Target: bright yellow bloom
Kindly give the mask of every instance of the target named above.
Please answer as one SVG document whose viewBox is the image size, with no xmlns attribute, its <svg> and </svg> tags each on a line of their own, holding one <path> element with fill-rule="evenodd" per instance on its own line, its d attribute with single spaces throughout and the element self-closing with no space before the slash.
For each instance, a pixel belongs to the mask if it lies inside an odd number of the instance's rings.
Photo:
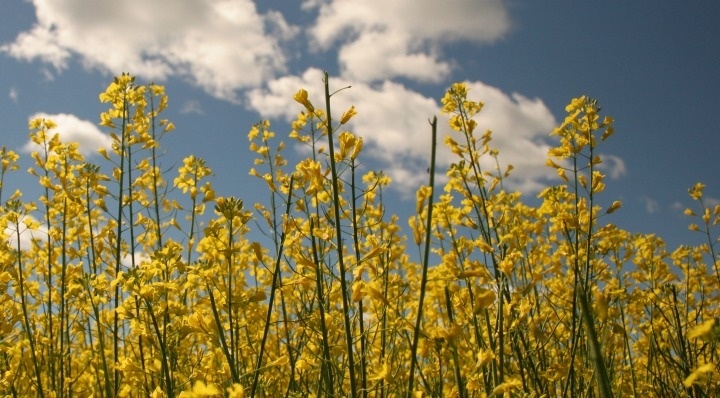
<svg viewBox="0 0 720 398">
<path fill-rule="evenodd" d="M 689 189 L 689 193 L 693 200 L 698 200 L 702 197 L 703 193 L 703 189 L 704 189 L 706 185 L 701 183 L 696 183 L 694 186 Z"/>
<path fill-rule="evenodd" d="M 357 115 L 357 112 L 354 106 L 351 106 L 348 110 L 343 113 L 340 119 L 340 124 L 346 124 L 353 116 Z"/>
<path fill-rule="evenodd" d="M 700 382 L 701 380 L 706 379 L 708 374 L 716 373 L 715 370 L 715 365 L 711 363 L 707 363 L 697 367 L 683 382 L 684 386 L 688 388 L 692 387 L 695 384 Z"/>
<path fill-rule="evenodd" d="M 475 311 L 477 312 L 481 310 L 489 307 L 494 304 L 496 299 L 496 295 L 494 291 L 487 289 L 480 289 L 476 292 L 475 299 Z"/>
<path fill-rule="evenodd" d="M 711 339 L 712 334 L 717 332 L 718 320 L 717 318 L 713 318 L 708 320 L 692 329 L 688 334 L 688 339 L 702 338 L 703 339 Z"/>
<path fill-rule="evenodd" d="M 185 398 L 196 398 L 205 397 L 220 396 L 220 390 L 212 384 L 205 384 L 203 381 L 197 380 L 193 386 L 192 390 L 188 391 L 185 391 L 180 394 L 180 397 Z"/>
<path fill-rule="evenodd" d="M 622 207 L 622 202 L 618 200 L 612 202 L 611 206 L 607 209 L 606 213 L 609 214 L 613 213 L 614 212 L 621 207 Z"/>
<path fill-rule="evenodd" d="M 314 107 L 308 98 L 308 93 L 305 89 L 300 89 L 294 96 L 295 101 L 301 104 L 306 108 L 308 112 L 312 114 L 315 110 Z"/>
<path fill-rule="evenodd" d="M 231 386 L 226 388 L 227 393 L 228 393 L 227 397 L 230 398 L 245 398 L 244 389 L 240 384 L 235 383 Z"/>
</svg>

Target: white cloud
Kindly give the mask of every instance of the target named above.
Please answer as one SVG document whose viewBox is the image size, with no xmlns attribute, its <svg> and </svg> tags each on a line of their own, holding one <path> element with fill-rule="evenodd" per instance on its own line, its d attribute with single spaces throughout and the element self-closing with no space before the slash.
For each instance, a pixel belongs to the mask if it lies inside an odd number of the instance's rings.
<svg viewBox="0 0 720 398">
<path fill-rule="evenodd" d="M 646 196 L 640 196 L 640 201 L 644 204 L 646 212 L 650 214 L 653 214 L 658 212 L 661 210 L 660 205 L 656 200 Z"/>
<path fill-rule="evenodd" d="M 600 169 L 609 175 L 611 179 L 618 179 L 626 175 L 627 171 L 625 163 L 623 159 L 615 155 L 601 154 L 602 163 L 599 166 Z"/>
<path fill-rule="evenodd" d="M 52 120 L 58 127 L 50 131 L 51 134 L 58 133 L 62 142 L 77 142 L 79 145 L 79 152 L 85 156 L 95 154 L 100 147 L 110 148 L 112 140 L 108 135 L 104 133 L 93 123 L 79 118 L 70 114 L 55 114 L 37 113 L 29 117 L 29 121 L 40 118 Z M 23 146 L 23 150 L 27 152 L 37 151 L 41 148 L 30 140 Z"/>
<path fill-rule="evenodd" d="M 424 52 L 420 50 L 409 49 L 408 43 L 412 41 L 407 33 L 403 32 L 389 34 L 385 32 L 367 32 L 358 37 L 355 41 L 342 46 L 338 56 L 344 76 L 348 78 L 363 81 L 375 81 L 400 76 L 427 82 L 441 82 L 449 73 L 451 68 L 448 62 L 438 60 L 434 52 Z"/>
<path fill-rule="evenodd" d="M 200 102 L 196 100 L 187 100 L 182 106 L 179 112 L 182 114 L 194 114 L 201 115 L 206 114 Z"/>
<path fill-rule="evenodd" d="M 10 88 L 8 95 L 11 100 L 16 103 L 18 102 L 19 97 L 19 93 L 17 89 L 14 86 Z"/>
<path fill-rule="evenodd" d="M 678 201 L 676 201 L 672 203 L 671 207 L 674 211 L 682 213 L 681 212 L 686 208 L 684 204 Z"/>
<path fill-rule="evenodd" d="M 707 208 L 713 209 L 717 206 L 720 205 L 720 199 L 708 196 L 704 196 L 703 199 L 704 203 Z"/>
<path fill-rule="evenodd" d="M 376 81 L 396 77 L 405 77 L 423 81 L 437 82 L 448 76 L 451 66 L 448 62 L 441 60 L 438 50 L 440 44 L 460 40 L 479 42 L 492 42 L 502 37 L 510 29 L 510 20 L 503 2 L 499 0 L 448 0 L 444 1 L 424 0 L 335 0 L 326 2 L 316 1 L 305 1 L 303 9 L 319 8 L 319 13 L 316 24 L 308 30 L 315 46 L 323 51 L 340 42 L 339 59 L 343 77 L 363 81 Z"/>
<path fill-rule="evenodd" d="M 331 89 L 336 90 L 348 86 L 353 86 L 336 94 L 333 98 L 333 112 L 337 117 L 351 105 L 355 105 L 359 115 L 352 119 L 350 129 L 365 139 L 364 156 L 376 160 L 384 170 L 395 181 L 394 186 L 405 193 L 413 192 L 419 185 L 427 182 L 426 170 L 429 164 L 431 137 L 428 121 L 435 115 L 440 116 L 440 106 L 435 99 L 429 98 L 400 84 L 387 81 L 378 86 L 342 79 L 331 79 Z M 548 146 L 544 141 L 555 124 L 555 119 L 540 99 L 530 99 L 519 94 L 508 94 L 481 82 L 469 82 L 470 98 L 481 100 L 487 104 L 476 118 L 480 135 L 487 129 L 493 129 L 493 145 L 500 149 L 500 160 L 503 165 L 512 164 L 515 168 L 506 188 L 532 192 L 538 191 L 544 186 L 543 182 L 555 178 L 555 172 L 544 166 Z M 269 82 L 267 89 L 256 89 L 248 92 L 246 99 L 249 106 L 266 118 L 280 118 L 292 121 L 303 108 L 291 98 L 302 87 L 309 91 L 311 100 L 316 107 L 323 108 L 322 72 L 317 69 L 308 69 L 302 76 L 288 76 Z M 438 164 L 441 169 L 457 160 L 443 144 L 444 135 L 448 133 L 447 119 L 439 117 Z M 483 167 L 494 169 L 495 163 L 488 158 Z"/>
<path fill-rule="evenodd" d="M 72 55 L 77 54 L 84 66 L 115 74 L 130 72 L 149 80 L 180 76 L 188 79 L 216 97 L 234 100 L 236 89 L 256 86 L 276 73 L 285 69 L 285 60 L 278 41 L 293 37 L 298 29 L 288 25 L 280 13 L 272 11 L 264 15 L 259 14 L 252 0 L 155 0 L 100 1 L 88 0 L 33 0 L 38 22 L 29 30 L 19 34 L 14 42 L 0 46 L 0 50 L 18 59 L 29 60 L 39 59 L 53 65 L 57 71 L 65 70 Z"/>
</svg>

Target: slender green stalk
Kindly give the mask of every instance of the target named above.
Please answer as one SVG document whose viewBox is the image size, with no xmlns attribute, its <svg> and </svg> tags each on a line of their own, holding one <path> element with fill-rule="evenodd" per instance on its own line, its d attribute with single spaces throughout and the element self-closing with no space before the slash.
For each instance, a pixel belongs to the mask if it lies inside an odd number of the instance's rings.
<svg viewBox="0 0 720 398">
<path fill-rule="evenodd" d="M 209 281 L 206 281 L 206 286 L 211 305 L 212 312 L 218 333 L 221 348 L 229 366 L 233 383 L 239 383 L 240 381 L 238 372 L 235 366 L 235 362 L 228 346 L 224 332 L 223 325 L 220 319 L 216 301 L 214 296 L 213 289 Z M 207 264 L 211 266 L 213 264 Z"/>
<path fill-rule="evenodd" d="M 48 336 L 49 340 L 48 347 L 48 360 L 50 371 L 49 380 L 50 378 L 50 389 L 57 390 L 56 380 L 58 373 L 56 372 L 55 363 L 56 356 L 53 303 L 52 299 L 53 295 L 52 293 L 55 288 L 53 281 L 53 247 L 54 241 L 52 235 L 47 234 L 47 263 L 46 286 L 48 291 L 47 298 Z M 44 186 L 44 193 L 47 200 L 45 203 L 45 219 L 47 231 L 51 230 L 50 192 L 49 186 Z M 48 151 L 49 147 L 49 143 L 46 137 L 43 143 L 44 157 L 45 162 L 42 166 L 44 170 L 44 178 L 50 179 L 48 165 L 49 155 Z"/>
<path fill-rule="evenodd" d="M 234 264 L 233 247 L 234 233 L 233 228 L 233 217 L 227 218 L 228 240 L 226 254 L 227 282 L 226 300 L 228 323 L 228 327 L 230 338 L 229 349 L 234 360 L 232 366 L 236 368 L 238 367 L 237 358 L 237 341 L 235 325 L 235 321 L 233 315 L 234 310 L 233 309 L 234 302 L 233 301 L 233 268 Z"/>
<path fill-rule="evenodd" d="M 118 179 L 118 197 L 117 201 L 118 205 L 116 223 L 117 221 L 117 228 L 115 238 L 115 259 L 114 278 L 119 276 L 122 259 L 122 230 L 124 207 L 124 189 L 125 157 L 128 150 L 126 142 L 127 136 L 126 132 L 128 113 L 128 100 L 124 98 L 123 103 L 121 129 L 119 147 L 119 167 L 120 171 Z M 120 339 L 119 334 L 120 324 L 119 313 L 114 310 L 113 319 L 113 364 L 119 363 L 119 345 Z M 113 366 L 114 371 L 113 394 L 118 394 L 120 386 L 120 378 L 121 374 L 117 366 Z M 119 283 L 115 287 L 113 302 L 113 308 L 119 308 L 121 292 Z M 125 98 L 127 93 L 122 93 Z"/>
<path fill-rule="evenodd" d="M 316 289 L 316 297 L 318 304 L 318 308 L 320 319 L 320 326 L 322 338 L 322 352 L 323 360 L 321 366 L 321 378 L 318 382 L 318 386 L 322 386 L 321 381 L 325 382 L 326 395 L 335 397 L 335 391 L 333 369 L 334 371 L 330 357 L 330 342 L 326 324 L 325 292 L 324 287 L 323 268 L 320 264 L 320 249 L 315 235 L 310 233 L 311 254 L 315 265 Z M 310 225 L 310 232 L 316 227 L 315 222 L 321 220 L 320 206 L 316 206 L 314 217 L 308 213 L 308 218 Z M 311 130 L 313 138 L 312 143 L 312 160 L 317 161 L 318 148 L 316 146 L 317 138 L 317 130 L 313 124 Z M 316 203 L 320 203 L 319 194 L 315 191 L 314 198 Z M 328 290 L 331 290 L 331 286 L 328 286 Z"/>
<path fill-rule="evenodd" d="M 282 289 L 280 292 L 280 304 L 287 349 L 287 353 L 291 370 L 290 368 L 289 382 L 286 391 L 286 397 L 292 390 L 297 388 L 297 384 L 295 380 L 295 366 L 296 358 L 291 345 L 291 338 L 290 323 L 285 296 Z M 272 189 L 270 197 L 272 213 L 271 227 L 275 252 L 280 253 L 281 242 L 277 233 L 279 224 L 277 213 L 277 200 L 278 192 Z M 275 162 L 271 160 L 271 156 L 268 152 L 268 165 L 270 173 L 273 179 L 273 185 L 277 182 L 275 179 L 276 173 L 275 166 Z M 291 175 L 286 204 L 287 206 L 285 214 L 289 215 L 290 206 L 292 197 L 292 187 L 293 179 Z M 282 272 L 278 276 L 278 283 L 282 287 Z M 269 148 L 270 146 L 268 140 L 264 138 L 264 144 Z"/>
<path fill-rule="evenodd" d="M 152 182 L 151 186 L 153 203 L 155 231 L 157 241 L 156 244 L 156 249 L 162 249 L 163 245 L 163 236 L 161 228 L 160 197 L 159 189 L 160 180 L 158 172 L 156 145 L 152 145 L 150 149 L 151 153 L 150 157 L 152 170 Z M 166 393 L 169 397 L 174 395 L 174 381 L 171 377 L 166 334 L 171 321 L 169 317 L 169 306 L 165 304 L 163 314 L 163 321 L 162 338 L 159 342 L 163 358 L 162 366 L 165 374 L 167 390 Z M 154 99 L 154 95 L 149 95 L 150 111 L 149 117 L 150 121 L 151 136 L 153 141 L 157 143 L 156 126 L 156 115 Z M 144 350 L 142 337 L 138 337 L 138 348 L 145 380 L 144 385 L 147 394 L 149 394 L 149 388 L 147 382 L 147 374 L 145 370 Z M 163 276 L 166 283 L 170 283 L 170 275 L 169 271 L 164 271 Z M 154 315 L 151 313 L 154 326 L 157 326 Z M 148 310 L 152 313 L 152 306 L 148 306 Z M 157 338 L 161 339 L 159 333 Z M 167 300 L 167 291 L 165 294 Z"/>
<path fill-rule="evenodd" d="M 61 255 L 60 297 L 60 357 L 59 394 L 62 398 L 65 393 L 65 379 L 66 375 L 65 362 L 65 347 L 66 339 L 69 345 L 69 320 L 66 311 L 66 307 L 67 301 L 65 295 L 67 283 L 67 246 L 68 248 L 67 235 L 67 190 L 63 199 L 63 207 L 61 240 L 62 244 Z M 65 167 L 67 167 L 67 159 L 65 159 Z"/>
<path fill-rule="evenodd" d="M 91 274 L 94 278 L 98 276 L 95 234 L 92 220 L 91 197 L 90 193 L 91 187 L 90 183 L 92 176 L 99 172 L 99 166 L 85 164 L 84 169 L 87 173 L 88 179 L 85 185 L 85 198 L 87 217 L 87 228 L 89 236 L 88 255 L 91 267 Z M 99 305 L 95 302 L 94 293 L 91 283 L 92 279 L 86 281 L 86 285 L 90 302 L 96 321 L 96 332 L 98 336 L 99 351 L 102 365 L 105 393 L 107 397 L 111 397 L 111 383 L 109 377 L 109 370 L 105 353 L 105 348 L 104 331 L 101 325 Z M 90 321 L 88 327 L 88 334 L 92 336 Z M 100 382 L 98 377 L 98 383 Z"/>
<path fill-rule="evenodd" d="M 356 168 L 355 159 L 351 159 L 351 182 L 350 191 L 352 204 L 351 205 L 352 233 L 355 256 L 356 264 L 359 264 L 361 258 L 360 253 L 359 236 L 360 234 L 358 224 L 356 185 L 355 183 L 356 175 Z M 358 303 L 358 318 L 361 350 L 360 355 L 361 383 L 362 397 L 367 398 L 368 393 L 367 386 L 367 365 L 366 361 L 367 345 L 367 338 L 365 334 L 364 321 L 364 312 L 362 299 Z"/>
<path fill-rule="evenodd" d="M 430 245 L 432 234 L 432 220 L 434 189 L 434 183 L 437 137 L 437 119 L 435 116 L 431 122 L 432 134 L 430 174 L 430 193 L 428 201 L 428 205 L 425 235 L 425 244 L 423 262 L 423 268 L 420 289 L 420 295 L 418 303 L 418 312 L 415 325 L 410 355 L 411 357 L 411 363 L 409 371 L 409 378 L 406 397 L 410 398 L 413 394 L 413 389 L 415 368 L 417 364 L 417 351 L 422 320 L 424 299 L 427 282 L 427 272 L 429 264 Z"/>
<path fill-rule="evenodd" d="M 257 387 L 264 354 L 266 341 L 268 336 L 271 323 L 271 318 L 274 298 L 278 287 L 278 280 L 280 275 L 282 255 L 286 236 L 286 232 L 284 226 L 283 226 L 277 255 L 273 275 L 266 319 L 254 374 L 250 397 L 255 397 Z M 292 202 L 287 200 L 285 215 L 289 216 Z M 288 196 L 292 196 L 293 178 L 291 174 L 289 185 L 289 191 Z"/>
<path fill-rule="evenodd" d="M 332 119 L 330 99 L 331 95 L 329 89 L 329 77 L 326 71 L 324 77 L 325 98 L 326 106 L 326 123 L 331 171 L 331 176 L 333 200 L 333 205 L 336 234 L 336 247 L 338 254 L 338 261 L 340 274 L 339 276 L 341 288 L 344 326 L 345 330 L 350 382 L 351 397 L 355 398 L 358 397 L 353 348 L 353 339 L 350 316 L 349 296 L 349 291 L 346 278 L 346 271 L 343 253 L 343 242 L 341 225 L 339 187 L 339 179 L 336 164 L 333 137 L 334 131 L 332 123 Z"/>
<path fill-rule="evenodd" d="M 27 303 L 25 293 L 25 285 L 21 245 L 20 226 L 20 216 L 16 215 L 14 222 L 16 228 L 15 235 L 17 242 L 16 246 L 18 273 L 18 282 L 23 318 L 23 326 L 29 342 L 32 360 L 35 372 L 37 387 L 37 393 L 39 397 L 44 398 L 44 391 L 41 378 L 42 374 L 40 368 L 40 363 L 37 357 L 34 331 L 29 320 L 29 315 L 27 307 Z M 12 209 L 19 210 L 20 206 L 20 202 L 14 201 L 6 206 Z"/>
<path fill-rule="evenodd" d="M 317 244 L 315 236 L 311 233 L 311 246 L 314 264 L 316 264 L 315 270 L 316 280 L 316 296 L 318 303 L 318 309 L 319 313 L 322 338 L 322 349 L 323 359 L 321 367 L 321 378 L 325 380 L 327 394 L 330 396 L 335 396 L 334 391 L 333 370 L 330 355 L 329 337 L 327 332 L 326 323 L 323 282 L 322 269 L 320 265 L 320 260 L 318 254 Z M 315 226 L 314 219 L 309 217 L 311 232 Z"/>
<path fill-rule="evenodd" d="M 595 374 L 601 398 L 609 398 L 613 397 L 610 381 L 595 327 L 595 322 L 592 315 L 588 301 L 588 288 L 586 283 L 583 287 L 580 293 L 580 304 L 583 315 L 584 323 L 589 340 L 591 358 L 595 366 Z M 590 138 L 589 153 L 588 157 L 589 163 L 590 186 L 588 209 L 590 213 L 590 217 L 586 239 L 586 262 L 585 266 L 586 270 L 586 278 L 590 279 L 591 259 L 591 255 L 593 251 L 592 245 L 594 217 L 593 218 L 594 195 L 593 189 L 595 176 L 594 173 L 594 145 Z M 593 121 L 590 117 L 586 115 L 588 126 L 592 126 Z"/>
<path fill-rule="evenodd" d="M 466 395 L 462 374 L 461 372 L 459 356 L 455 342 L 449 341 L 451 349 L 453 364 L 454 373 L 456 385 L 458 389 L 458 393 L 460 398 L 464 398 Z M 449 322 L 450 326 L 454 325 L 454 319 L 449 289 L 446 285 L 444 289 L 445 299 L 445 304 Z"/>
</svg>

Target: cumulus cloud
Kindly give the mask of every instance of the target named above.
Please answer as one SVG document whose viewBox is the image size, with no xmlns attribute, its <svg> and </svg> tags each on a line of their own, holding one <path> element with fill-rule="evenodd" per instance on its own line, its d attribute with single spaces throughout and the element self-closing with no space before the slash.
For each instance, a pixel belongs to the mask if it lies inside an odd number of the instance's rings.
<svg viewBox="0 0 720 398">
<path fill-rule="evenodd" d="M 100 147 L 110 149 L 112 140 L 108 135 L 104 133 L 93 123 L 79 118 L 74 115 L 61 113 L 57 114 L 37 113 L 29 117 L 30 121 L 38 118 L 51 120 L 58 126 L 49 132 L 59 134 L 61 141 L 66 143 L 75 142 L 79 144 L 79 152 L 85 156 L 94 155 Z M 29 152 L 41 150 L 39 146 L 31 141 L 28 141 L 23 147 L 24 151 Z"/>
<path fill-rule="evenodd" d="M 294 37 L 298 28 L 288 25 L 280 13 L 273 11 L 263 14 L 259 14 L 252 0 L 214 0 L 206 1 L 184 0 L 129 0 L 121 2 L 84 0 L 33 0 L 38 21 L 32 28 L 19 34 L 13 42 L 0 46 L 0 50 L 18 59 L 29 60 L 39 59 L 54 66 L 57 72 L 67 68 L 71 57 L 77 53 L 84 66 L 116 74 L 129 71 L 148 80 L 162 80 L 174 75 L 184 77 L 218 98 L 233 99 L 237 89 L 256 86 L 280 71 L 284 71 L 286 62 L 280 47 L 280 41 Z"/>
<path fill-rule="evenodd" d="M 404 77 L 427 82 L 437 82 L 447 77 L 451 69 L 451 64 L 442 60 L 438 50 L 441 44 L 461 40 L 479 43 L 492 42 L 502 37 L 510 28 L 510 19 L 504 4 L 499 0 L 449 0 L 445 1 L 421 0 L 334 0 L 325 2 L 313 0 L 303 2 L 303 9 L 319 9 L 317 21 L 308 31 L 317 49 L 325 50 L 340 42 L 339 59 L 343 77 L 364 81 L 376 81 L 397 77 Z"/>
<path fill-rule="evenodd" d="M 331 80 L 331 86 L 334 90 L 348 86 L 353 86 L 334 95 L 332 104 L 335 114 L 339 115 L 351 105 L 357 107 L 358 115 L 350 122 L 350 129 L 365 139 L 364 155 L 378 162 L 385 172 L 393 178 L 395 187 L 406 193 L 412 192 L 421 184 L 427 181 L 426 170 L 430 153 L 431 137 L 428 120 L 435 115 L 440 115 L 440 106 L 435 99 L 427 97 L 400 84 L 388 81 L 376 86 L 340 78 Z M 478 123 L 478 131 L 493 130 L 493 146 L 500 149 L 500 160 L 504 165 L 511 164 L 515 167 L 507 188 L 521 190 L 525 192 L 537 192 L 544 186 L 543 182 L 555 178 L 555 172 L 544 166 L 548 145 L 544 140 L 555 125 L 555 119 L 541 100 L 528 98 L 517 93 L 509 94 L 481 82 L 468 82 L 471 98 L 481 100 L 487 104 L 476 119 Z M 322 74 L 320 70 L 311 68 L 299 76 L 288 76 L 271 81 L 265 89 L 250 90 L 246 97 L 247 105 L 265 117 L 291 121 L 303 109 L 293 101 L 292 96 L 299 88 L 306 88 L 310 93 L 310 100 L 317 106 L 322 107 Z M 448 133 L 447 119 L 441 118 L 439 122 L 438 165 L 445 167 L 457 160 L 442 143 L 444 135 Z M 494 168 L 495 164 L 489 159 L 485 167 Z"/>
</svg>

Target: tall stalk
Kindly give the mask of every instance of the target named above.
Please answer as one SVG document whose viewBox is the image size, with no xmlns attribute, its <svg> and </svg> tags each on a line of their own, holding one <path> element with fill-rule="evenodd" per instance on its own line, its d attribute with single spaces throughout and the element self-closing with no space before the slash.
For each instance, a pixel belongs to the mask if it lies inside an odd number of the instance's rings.
<svg viewBox="0 0 720 398">
<path fill-rule="evenodd" d="M 9 210 L 16 212 L 13 221 L 15 225 L 15 237 L 17 241 L 16 247 L 18 274 L 18 282 L 20 297 L 23 319 L 23 328 L 28 339 L 37 386 L 37 393 L 39 397 L 43 398 L 45 395 L 42 382 L 42 373 L 40 367 L 40 362 L 37 356 L 36 347 L 36 343 L 34 335 L 35 331 L 30 322 L 30 317 L 28 309 L 28 304 L 26 299 L 24 274 L 20 232 L 21 218 L 18 213 L 21 206 L 19 201 L 12 201 L 6 205 Z"/>
<path fill-rule="evenodd" d="M 353 158 L 350 165 L 351 171 L 351 184 L 350 188 L 351 202 L 351 217 L 352 233 L 356 264 L 359 264 L 361 260 L 359 238 L 360 234 L 358 225 L 357 202 L 356 187 L 355 183 L 356 177 L 356 166 L 355 159 Z M 360 337 L 360 359 L 361 381 L 362 397 L 367 398 L 368 393 L 367 386 L 367 364 L 366 360 L 367 346 L 367 338 L 365 334 L 363 300 L 358 300 L 358 318 Z"/>
<path fill-rule="evenodd" d="M 279 287 L 278 281 L 280 277 L 282 256 L 286 237 L 285 225 L 283 225 L 274 269 L 268 306 L 262 339 L 260 345 L 257 361 L 255 369 L 251 391 L 251 397 L 255 396 L 259 379 L 259 375 L 262 364 L 265 349 L 265 345 L 267 340 L 271 323 L 271 318 L 273 307 L 274 298 Z M 289 216 L 292 202 L 288 199 L 286 206 L 285 215 Z M 288 197 L 292 197 L 293 176 L 290 176 L 289 189 Z"/>
<path fill-rule="evenodd" d="M 117 214 L 116 218 L 117 226 L 115 237 L 115 257 L 114 278 L 119 277 L 122 258 L 122 229 L 124 209 L 124 188 L 125 158 L 127 149 L 127 135 L 126 131 L 127 127 L 128 111 L 127 89 L 124 89 L 122 94 L 123 98 L 121 127 L 118 150 L 119 150 L 119 174 L 118 183 Z M 113 364 L 119 363 L 119 344 L 120 340 L 119 333 L 120 325 L 119 312 L 114 310 L 112 331 L 113 335 Z M 120 372 L 117 366 L 113 366 L 114 372 L 113 387 L 113 395 L 117 394 L 120 388 Z M 120 284 L 116 284 L 114 292 L 113 303 L 113 308 L 117 309 L 120 303 L 121 289 Z"/>
<path fill-rule="evenodd" d="M 428 206 L 425 233 L 425 246 L 423 256 L 423 266 L 420 289 L 420 296 L 418 302 L 418 312 L 415 324 L 410 355 L 411 361 L 409 372 L 409 378 L 406 397 L 410 398 L 413 394 L 414 377 L 415 369 L 417 362 L 417 351 L 422 320 L 424 300 L 427 281 L 427 274 L 429 263 L 430 245 L 432 234 L 432 215 L 433 211 L 434 183 L 436 154 L 437 132 L 437 119 L 435 116 L 431 122 L 432 134 L 431 154 L 429 174 L 430 174 Z"/>
<path fill-rule="evenodd" d="M 99 173 L 99 166 L 93 165 L 86 163 L 83 167 L 81 174 L 86 176 L 85 187 L 85 211 L 87 215 L 87 229 L 89 237 L 88 252 L 88 260 L 90 263 L 90 271 L 91 279 L 85 281 L 89 299 L 95 319 L 95 332 L 98 336 L 99 354 L 102 364 L 103 382 L 102 384 L 107 398 L 111 396 L 111 387 L 110 374 L 105 353 L 105 332 L 102 326 L 99 305 L 95 302 L 94 290 L 91 283 L 98 275 L 98 254 L 96 250 L 95 232 L 92 218 L 91 193 L 92 184 L 94 184 L 93 178 Z M 88 321 L 88 334 L 92 337 L 92 329 L 89 318 Z M 100 382 L 98 377 L 98 383 Z"/>
<path fill-rule="evenodd" d="M 353 349 L 353 338 L 351 325 L 349 299 L 349 291 L 346 276 L 346 270 L 343 253 L 343 242 L 341 224 L 339 188 L 338 174 L 336 164 L 333 136 L 334 132 L 332 121 L 332 117 L 330 99 L 331 95 L 329 89 L 329 77 L 326 71 L 324 77 L 325 98 L 326 106 L 326 123 L 331 171 L 332 194 L 333 200 L 334 220 L 336 243 L 336 248 L 338 253 L 339 277 L 341 287 L 343 315 L 349 370 L 351 396 L 354 398 L 358 397 L 357 392 L 357 384 L 355 370 L 355 363 Z"/>
</svg>

